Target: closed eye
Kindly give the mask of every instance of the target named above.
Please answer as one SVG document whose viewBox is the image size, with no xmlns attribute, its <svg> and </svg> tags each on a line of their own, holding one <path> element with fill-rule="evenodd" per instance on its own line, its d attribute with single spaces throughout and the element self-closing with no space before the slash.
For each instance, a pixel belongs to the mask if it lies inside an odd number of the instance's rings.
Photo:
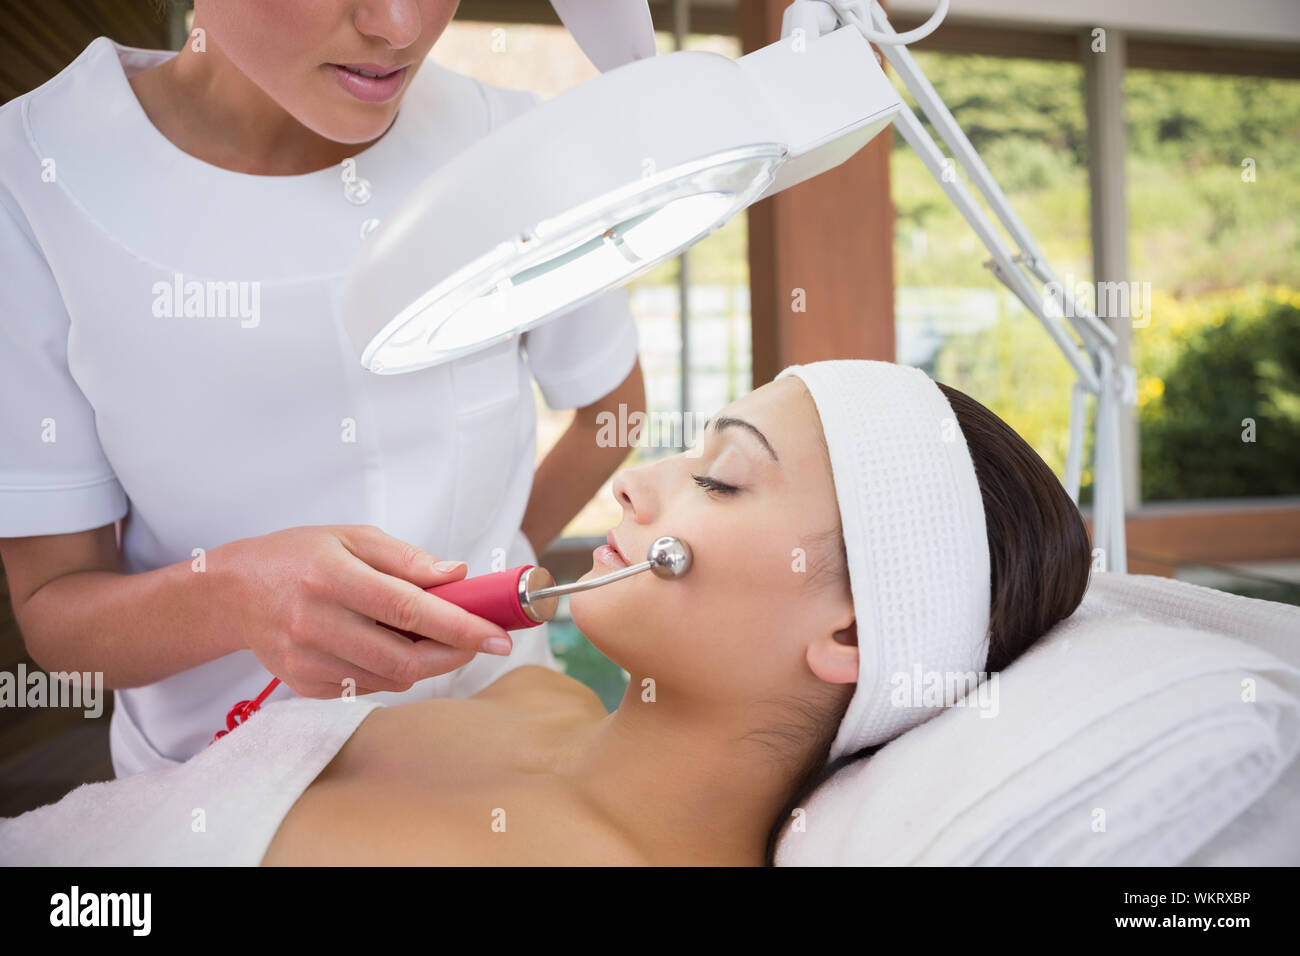
<svg viewBox="0 0 1300 956">
<path fill-rule="evenodd" d="M 721 482 L 708 476 L 692 475 L 692 477 L 697 484 L 708 491 L 724 494 L 734 494 L 740 491 L 738 487 Z"/>
</svg>

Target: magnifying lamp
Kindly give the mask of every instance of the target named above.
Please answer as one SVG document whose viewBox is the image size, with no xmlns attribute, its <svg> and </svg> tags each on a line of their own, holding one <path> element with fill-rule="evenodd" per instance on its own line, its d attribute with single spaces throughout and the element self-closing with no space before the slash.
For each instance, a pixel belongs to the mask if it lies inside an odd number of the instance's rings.
<svg viewBox="0 0 1300 956">
<path fill-rule="evenodd" d="M 849 158 L 890 122 L 902 103 L 860 30 L 848 26 L 825 35 L 782 40 L 736 60 L 708 52 L 682 51 L 630 61 L 535 107 L 462 151 L 419 185 L 368 236 L 350 267 L 342 293 L 342 320 L 365 369 L 382 374 L 408 372 L 446 362 L 527 330 L 641 274 L 713 232 L 753 202 L 817 175 Z"/>
<path fill-rule="evenodd" d="M 1094 543 L 1111 571 L 1127 570 L 1119 408 L 1136 403 L 1135 370 L 1116 357 L 1117 336 L 1062 284 L 991 174 L 905 46 L 931 33 L 945 18 L 951 0 L 938 0 L 932 17 L 916 29 L 896 34 L 876 0 L 793 0 L 784 12 L 781 39 L 737 60 L 694 50 L 656 56 L 647 0 L 551 0 L 555 10 L 602 74 L 516 118 L 458 154 L 415 189 L 367 238 L 350 267 L 342 292 L 342 320 L 364 368 L 384 375 L 434 366 L 519 334 L 651 269 L 723 225 L 747 206 L 845 162 L 890 122 L 913 149 L 991 254 L 986 265 L 1034 315 L 1075 371 L 1064 486 L 1078 503 L 1089 395 L 1094 396 Z M 947 157 L 885 76 L 869 43 L 876 43 L 951 153 Z M 962 179 L 949 174 L 953 159 L 962 167 L 1014 244 L 1004 240 Z"/>
</svg>

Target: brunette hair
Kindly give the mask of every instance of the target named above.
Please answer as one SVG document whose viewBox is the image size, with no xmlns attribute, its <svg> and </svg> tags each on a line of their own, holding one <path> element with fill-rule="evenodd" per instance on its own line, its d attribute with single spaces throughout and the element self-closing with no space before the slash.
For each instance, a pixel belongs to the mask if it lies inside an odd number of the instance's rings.
<svg viewBox="0 0 1300 956">
<path fill-rule="evenodd" d="M 984 406 L 957 389 L 936 382 L 950 404 L 970 452 L 982 496 L 990 558 L 990 606 L 986 673 L 1002 671 L 1057 623 L 1072 614 L 1081 601 L 1090 577 L 1091 547 L 1081 515 L 1055 474 L 1014 430 Z M 773 865 L 777 843 L 793 811 L 802 805 L 817 787 L 846 766 L 874 755 L 886 742 L 843 756 L 828 765 L 829 750 L 849 702 L 847 696 L 842 706 L 832 709 L 804 733 L 814 733 L 822 744 L 795 783 L 793 795 L 770 828 L 765 861 Z M 848 568 L 842 552 L 832 564 Z M 837 546 L 843 552 L 842 535 Z"/>
</svg>

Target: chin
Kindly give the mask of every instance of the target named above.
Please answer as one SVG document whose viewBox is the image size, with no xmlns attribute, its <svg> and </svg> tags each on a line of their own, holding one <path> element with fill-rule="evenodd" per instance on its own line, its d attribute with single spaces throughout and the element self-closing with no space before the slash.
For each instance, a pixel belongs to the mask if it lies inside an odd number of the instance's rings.
<svg viewBox="0 0 1300 956">
<path fill-rule="evenodd" d="M 669 659 L 681 644 L 674 633 L 683 620 L 679 607 L 663 605 L 662 588 L 665 582 L 646 574 L 607 586 L 573 594 L 569 599 L 569 610 L 573 623 L 594 648 L 619 667 L 630 672 L 666 675 L 673 670 Z M 608 568 L 596 565 L 595 574 L 608 573 Z"/>
<path fill-rule="evenodd" d="M 384 103 L 369 104 L 358 101 L 339 89 L 326 86 L 303 91 L 296 108 L 290 108 L 291 114 L 304 126 L 321 137 L 340 144 L 364 144 L 378 139 L 391 127 L 405 94 L 405 89 L 392 100 Z"/>
<path fill-rule="evenodd" d="M 395 110 L 391 111 L 386 110 L 382 115 L 365 116 L 349 122 L 340 122 L 338 112 L 327 112 L 325 117 L 318 123 L 306 124 L 319 135 L 336 143 L 349 144 L 362 144 L 371 142 L 379 138 L 389 129 L 395 117 Z"/>
<path fill-rule="evenodd" d="M 584 635 L 590 640 L 593 627 L 598 625 L 603 616 L 599 601 L 593 601 L 598 595 L 598 590 L 584 592 L 577 592 L 569 597 L 569 612 L 574 623 Z M 591 577 L 595 569 L 593 568 L 577 580 L 582 581 Z"/>
<path fill-rule="evenodd" d="M 636 611 L 630 604 L 608 589 L 602 588 L 573 594 L 569 599 L 569 610 L 574 624 L 592 645 L 616 663 L 622 663 L 615 659 L 616 646 L 620 638 L 620 626 L 627 628 L 636 618 Z M 594 568 L 579 580 L 588 578 L 602 569 Z"/>
</svg>

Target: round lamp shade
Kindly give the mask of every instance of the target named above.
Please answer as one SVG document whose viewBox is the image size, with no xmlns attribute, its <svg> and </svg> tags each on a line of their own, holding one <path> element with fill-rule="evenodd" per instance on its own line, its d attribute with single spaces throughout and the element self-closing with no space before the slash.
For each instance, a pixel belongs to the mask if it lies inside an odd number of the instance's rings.
<svg viewBox="0 0 1300 956">
<path fill-rule="evenodd" d="M 718 228 L 766 191 L 787 155 L 786 135 L 759 87 L 737 61 L 706 52 L 684 51 L 628 63 L 533 108 L 476 142 L 434 172 L 367 236 L 350 268 L 342 293 L 343 322 L 364 367 L 382 374 L 408 372 L 455 358 L 564 312 L 644 272 Z"/>
</svg>

